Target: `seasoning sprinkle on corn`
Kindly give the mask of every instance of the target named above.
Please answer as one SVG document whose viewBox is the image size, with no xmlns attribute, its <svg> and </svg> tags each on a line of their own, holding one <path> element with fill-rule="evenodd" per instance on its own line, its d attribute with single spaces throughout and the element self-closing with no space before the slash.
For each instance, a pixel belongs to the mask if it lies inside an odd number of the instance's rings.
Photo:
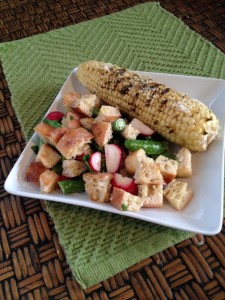
<svg viewBox="0 0 225 300">
<path fill-rule="evenodd" d="M 142 76 L 108 63 L 93 61 L 88 61 L 81 64 L 78 69 L 77 75 L 79 80 L 90 92 L 95 94 L 101 99 L 110 105 L 118 106 L 121 112 L 126 113 L 131 117 L 137 118 L 170 141 L 193 151 L 205 151 L 210 142 L 218 135 L 219 125 L 219 121 L 210 109 L 206 107 L 203 103 L 184 94 L 152 80 L 148 77 Z"/>
</svg>

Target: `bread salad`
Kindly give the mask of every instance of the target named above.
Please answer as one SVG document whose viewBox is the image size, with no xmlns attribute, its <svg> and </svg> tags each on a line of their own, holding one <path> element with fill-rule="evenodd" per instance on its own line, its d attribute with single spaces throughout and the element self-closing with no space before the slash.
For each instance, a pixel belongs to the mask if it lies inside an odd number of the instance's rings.
<svg viewBox="0 0 225 300">
<path fill-rule="evenodd" d="M 83 64 L 78 68 L 78 78 L 87 88 L 91 92 L 83 95 L 75 91 L 65 94 L 62 100 L 67 112 L 54 111 L 49 113 L 34 129 L 39 137 L 39 143 L 32 147 L 36 155 L 35 159 L 31 162 L 26 171 L 25 176 L 26 181 L 39 185 L 42 193 L 50 193 L 60 188 L 63 194 L 86 192 L 90 200 L 102 203 L 108 203 L 123 211 L 138 211 L 142 208 L 149 208 L 162 207 L 165 200 L 176 210 L 181 210 L 186 206 L 193 196 L 193 192 L 184 180 L 179 179 L 192 177 L 192 156 L 191 151 L 204 151 L 217 134 L 218 121 L 210 110 L 206 108 L 208 115 L 204 117 L 205 122 L 204 135 L 200 136 L 202 123 L 195 120 L 193 104 L 190 120 L 188 118 L 188 112 L 183 101 L 188 101 L 189 110 L 191 99 L 186 99 L 184 95 L 159 84 L 146 82 L 148 79 L 115 66 L 91 61 Z M 182 110 L 182 118 L 186 118 L 185 122 L 190 125 L 193 134 L 197 125 L 196 135 L 190 134 L 191 140 L 190 142 L 186 132 L 183 139 L 180 135 L 181 127 L 177 128 L 180 119 L 176 120 L 179 110 Z M 154 114 L 151 116 L 145 115 L 145 111 L 154 101 L 162 103 L 157 107 L 153 107 Z M 164 111 L 164 107 L 173 102 L 175 96 L 181 97 L 179 105 L 170 105 L 171 109 Z M 95 79 L 88 76 L 94 72 L 93 63 L 95 64 L 94 68 L 101 68 Z M 196 101 L 197 105 L 196 112 L 201 119 L 202 106 Z M 171 152 L 171 142 L 179 145 L 178 150 Z M 142 107 L 138 101 L 139 96 L 142 100 Z M 164 115 L 170 116 L 168 123 Z M 176 110 L 172 117 L 172 108 Z M 100 74 L 104 74 L 104 78 L 100 78 Z M 108 95 L 114 93 L 112 98 Z M 154 120 L 148 121 L 149 117 Z M 104 80 L 108 76 L 107 82 Z M 174 117 L 176 121 L 171 121 Z"/>
</svg>

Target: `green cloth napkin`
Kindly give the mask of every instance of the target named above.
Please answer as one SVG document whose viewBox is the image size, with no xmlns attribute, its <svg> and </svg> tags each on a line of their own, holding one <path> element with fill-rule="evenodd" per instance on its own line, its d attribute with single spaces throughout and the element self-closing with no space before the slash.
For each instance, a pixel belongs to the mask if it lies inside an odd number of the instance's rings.
<svg viewBox="0 0 225 300">
<path fill-rule="evenodd" d="M 186 26 L 178 19 L 160 7 L 159 3 L 146 3 L 108 16 L 53 31 L 17 41 L 6 43 L 0 45 L 0 53 L 4 71 L 12 96 L 12 103 L 27 140 L 31 136 L 35 124 L 42 118 L 57 94 L 62 85 L 73 68 L 83 61 L 91 59 L 107 61 L 135 70 L 140 70 L 195 75 L 221 78 L 225 78 L 225 57 L 223 53 Z M 54 222 L 61 244 L 65 251 L 66 257 L 74 276 L 83 288 L 89 287 L 162 250 L 192 236 L 190 233 L 161 226 L 121 216 L 80 207 L 51 202 L 47 202 L 47 209 Z"/>
</svg>

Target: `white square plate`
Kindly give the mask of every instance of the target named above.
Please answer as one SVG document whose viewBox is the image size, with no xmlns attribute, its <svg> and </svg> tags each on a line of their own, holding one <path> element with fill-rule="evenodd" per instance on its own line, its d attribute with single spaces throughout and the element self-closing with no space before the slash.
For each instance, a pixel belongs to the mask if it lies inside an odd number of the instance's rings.
<svg viewBox="0 0 225 300">
<path fill-rule="evenodd" d="M 158 81 L 200 100 L 210 107 L 220 120 L 220 136 L 212 142 L 205 153 L 193 153 L 193 177 L 187 180 L 188 184 L 194 192 L 194 196 L 192 200 L 185 209 L 179 212 L 170 207 L 168 204 L 164 204 L 162 208 L 149 209 L 145 208 L 136 213 L 132 212 L 124 212 L 120 211 L 108 204 L 101 204 L 88 200 L 87 193 L 63 195 L 59 190 L 49 195 L 41 193 L 38 187 L 28 182 L 24 181 L 24 175 L 28 166 L 35 156 L 30 147 L 36 143 L 38 137 L 34 134 L 11 171 L 5 183 L 5 188 L 9 193 L 22 196 L 66 203 L 100 210 L 123 215 L 183 230 L 210 235 L 218 233 L 221 230 L 223 217 L 224 175 L 224 130 L 225 108 L 225 80 L 199 77 L 176 75 L 158 73 L 138 72 Z M 56 110 L 65 111 L 62 102 L 63 94 L 76 90 L 82 93 L 86 90 L 79 82 L 76 75 L 76 67 L 70 74 L 50 108 L 48 112 Z"/>
</svg>

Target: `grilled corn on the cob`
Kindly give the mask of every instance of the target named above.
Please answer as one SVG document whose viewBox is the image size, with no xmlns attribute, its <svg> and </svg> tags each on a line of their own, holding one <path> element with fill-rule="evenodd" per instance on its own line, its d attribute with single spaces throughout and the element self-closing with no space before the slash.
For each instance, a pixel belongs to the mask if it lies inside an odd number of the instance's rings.
<svg viewBox="0 0 225 300">
<path fill-rule="evenodd" d="M 88 61 L 81 64 L 78 68 L 77 76 L 79 80 L 90 92 L 95 94 L 104 101 L 111 105 L 118 106 L 122 113 L 126 113 L 132 117 L 136 117 L 150 127 L 159 133 L 165 138 L 170 141 L 194 151 L 202 151 L 206 150 L 209 143 L 217 136 L 219 128 L 219 121 L 209 108 L 197 100 L 157 82 L 147 77 L 139 75 L 109 63 L 93 61 Z"/>
</svg>

